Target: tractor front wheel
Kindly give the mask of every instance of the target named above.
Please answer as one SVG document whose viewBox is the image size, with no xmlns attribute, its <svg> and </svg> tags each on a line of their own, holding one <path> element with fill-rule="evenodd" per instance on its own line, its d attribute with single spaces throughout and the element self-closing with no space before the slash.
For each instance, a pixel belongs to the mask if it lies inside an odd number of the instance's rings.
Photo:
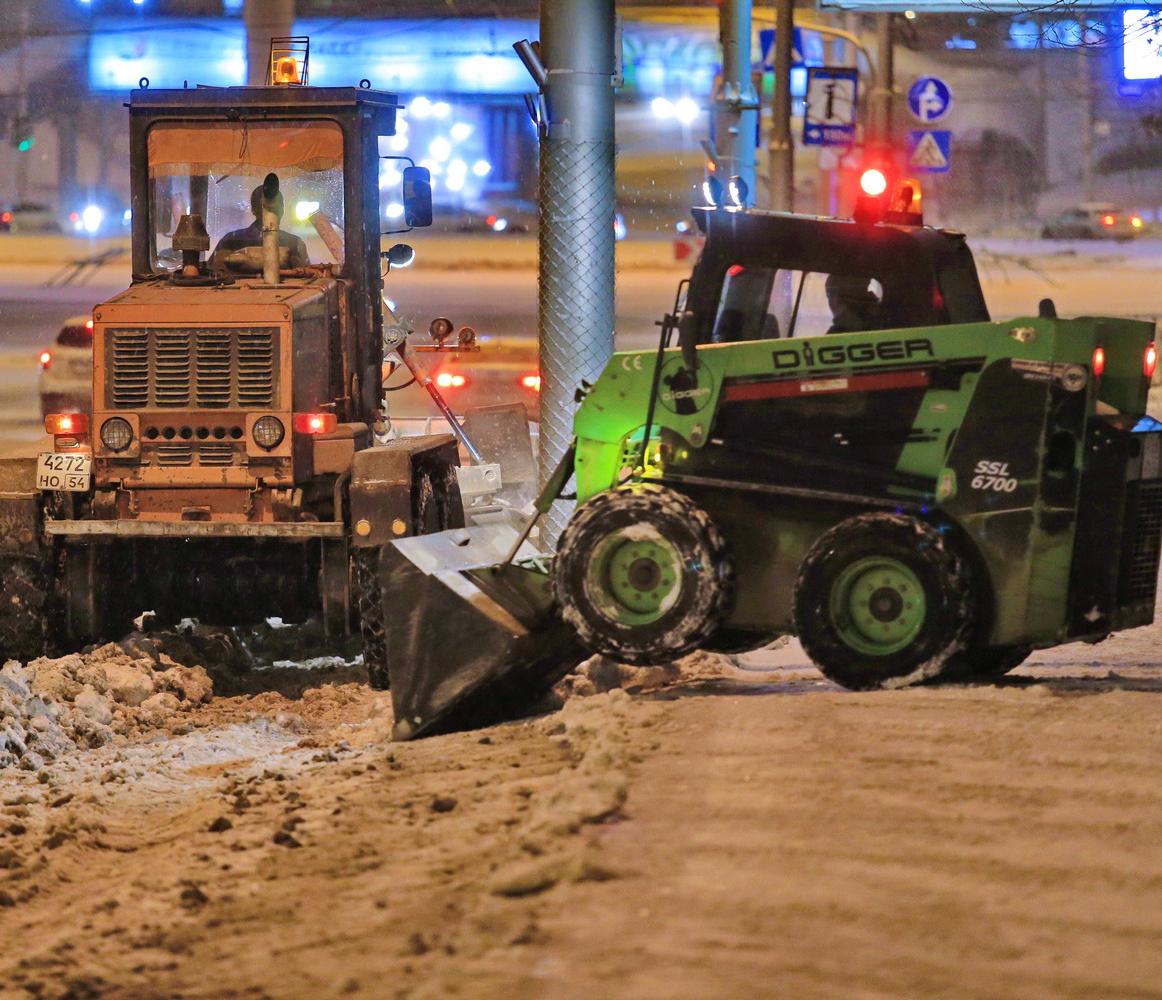
<svg viewBox="0 0 1162 1000">
<path fill-rule="evenodd" d="M 821 535 L 801 563 L 794 595 L 794 619 L 804 650 L 828 678 L 848 688 L 861 689 L 902 686 L 941 678 L 953 658 L 969 641 L 976 614 L 968 565 L 942 533 L 924 521 L 903 515 L 876 513 L 848 518 Z"/>
<path fill-rule="evenodd" d="M 599 494 L 579 507 L 561 535 L 554 567 L 554 590 L 564 620 L 575 629 L 582 645 L 594 652 L 630 664 L 664 664 L 695 650 L 714 634 L 725 616 L 733 594 L 733 575 L 724 540 L 709 516 L 685 495 L 657 485 L 641 484 Z"/>
</svg>

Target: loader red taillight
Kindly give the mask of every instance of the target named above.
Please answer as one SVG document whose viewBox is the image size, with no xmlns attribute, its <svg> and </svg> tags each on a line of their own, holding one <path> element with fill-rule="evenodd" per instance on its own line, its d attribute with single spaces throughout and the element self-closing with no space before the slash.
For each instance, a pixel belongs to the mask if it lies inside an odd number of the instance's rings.
<svg viewBox="0 0 1162 1000">
<path fill-rule="evenodd" d="M 1095 378 L 1100 378 L 1104 372 L 1106 360 L 1105 352 L 1103 346 L 1097 346 L 1093 352 L 1091 362 L 1091 369 L 1092 373 Z"/>
<path fill-rule="evenodd" d="M 313 435 L 328 434 L 334 432 L 337 426 L 337 416 L 332 413 L 295 413 L 293 419 L 293 428 L 296 433 Z"/>
<path fill-rule="evenodd" d="M 440 372 L 436 377 L 435 381 L 437 386 L 442 389 L 455 388 L 460 388 L 467 384 L 467 377 L 461 374 L 450 372 Z"/>
<path fill-rule="evenodd" d="M 1149 380 L 1153 380 L 1157 365 L 1157 350 L 1155 342 L 1152 342 L 1146 347 L 1143 358 L 1143 374 Z"/>
<path fill-rule="evenodd" d="M 44 424 L 46 433 L 54 436 L 63 435 L 69 435 L 73 436 L 84 435 L 88 430 L 88 417 L 82 413 L 55 413 L 44 416 Z"/>
<path fill-rule="evenodd" d="M 530 374 L 521 378 L 520 382 L 523 387 L 539 392 L 541 388 L 541 377 L 537 374 Z"/>
</svg>

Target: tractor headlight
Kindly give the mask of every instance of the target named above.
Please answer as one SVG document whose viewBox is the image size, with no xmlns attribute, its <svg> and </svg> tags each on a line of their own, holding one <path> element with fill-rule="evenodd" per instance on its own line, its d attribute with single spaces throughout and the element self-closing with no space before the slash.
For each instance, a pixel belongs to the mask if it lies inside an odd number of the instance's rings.
<svg viewBox="0 0 1162 1000">
<path fill-rule="evenodd" d="M 284 424 L 274 416 L 267 415 L 259 418 L 254 424 L 252 432 L 255 442 L 264 449 L 270 450 L 278 446 L 284 438 L 285 434 Z"/>
<path fill-rule="evenodd" d="M 128 421 L 119 417 L 113 417 L 103 423 L 100 430 L 100 437 L 102 442 L 107 449 L 114 452 L 121 452 L 128 448 L 133 439 L 132 427 Z"/>
</svg>

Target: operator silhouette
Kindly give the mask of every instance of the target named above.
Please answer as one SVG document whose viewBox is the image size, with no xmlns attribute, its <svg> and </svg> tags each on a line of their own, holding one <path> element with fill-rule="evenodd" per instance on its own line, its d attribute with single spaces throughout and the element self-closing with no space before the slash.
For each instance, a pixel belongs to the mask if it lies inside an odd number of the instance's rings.
<svg viewBox="0 0 1162 1000">
<path fill-rule="evenodd" d="M 211 259 L 216 265 L 225 266 L 224 259 L 230 254 L 240 249 L 262 245 L 262 216 L 263 186 L 260 185 L 253 190 L 251 197 L 251 208 L 256 220 L 249 226 L 228 233 L 218 242 Z M 297 236 L 279 229 L 278 235 L 280 248 L 286 248 L 289 252 L 288 268 L 298 268 L 307 266 L 310 262 L 304 241 Z"/>
</svg>

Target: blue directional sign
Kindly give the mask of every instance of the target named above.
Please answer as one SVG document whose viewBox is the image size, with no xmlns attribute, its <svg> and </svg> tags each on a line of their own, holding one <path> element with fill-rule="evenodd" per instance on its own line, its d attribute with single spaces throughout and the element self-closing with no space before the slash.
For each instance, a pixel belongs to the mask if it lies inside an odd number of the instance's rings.
<svg viewBox="0 0 1162 1000">
<path fill-rule="evenodd" d="M 807 88 L 805 106 L 803 139 L 804 145 L 850 146 L 854 139 L 857 102 L 858 70 L 848 67 L 809 67 L 807 73 Z"/>
<path fill-rule="evenodd" d="M 951 165 L 951 131 L 934 129 L 909 131 L 907 139 L 908 147 L 908 165 L 911 172 L 926 173 L 947 173 Z"/>
<path fill-rule="evenodd" d="M 776 29 L 762 29 L 759 33 L 761 60 L 761 68 L 766 72 L 774 71 L 774 55 L 773 51 Z M 803 37 L 801 29 L 796 27 L 792 32 L 792 67 L 796 68 L 805 66 Z"/>
<path fill-rule="evenodd" d="M 924 124 L 930 124 L 939 121 L 949 110 L 952 98 L 950 88 L 943 80 L 932 76 L 923 76 L 916 80 L 909 89 L 907 99 L 909 108 L 914 117 Z"/>
</svg>

